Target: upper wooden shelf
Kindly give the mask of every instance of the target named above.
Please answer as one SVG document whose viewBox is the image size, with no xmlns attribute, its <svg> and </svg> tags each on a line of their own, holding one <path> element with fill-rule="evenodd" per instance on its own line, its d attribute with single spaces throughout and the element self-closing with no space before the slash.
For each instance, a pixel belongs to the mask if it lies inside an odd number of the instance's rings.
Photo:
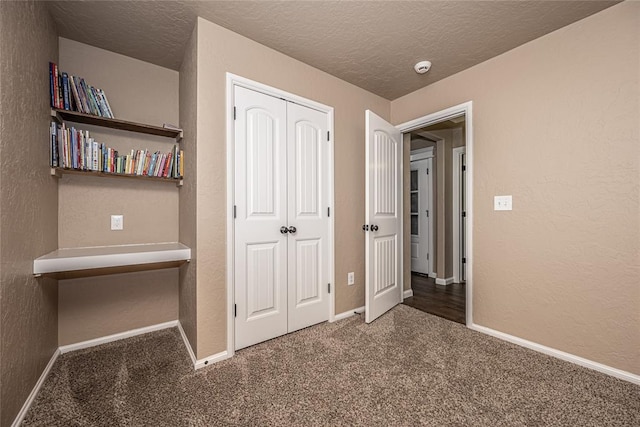
<svg viewBox="0 0 640 427">
<path fill-rule="evenodd" d="M 174 138 L 178 142 L 181 140 L 183 135 L 182 130 L 168 129 L 163 127 L 144 124 L 117 119 L 108 118 L 72 111 L 57 109 L 51 109 L 51 115 L 61 122 L 67 121 L 123 130 L 145 134 Z"/>
</svg>

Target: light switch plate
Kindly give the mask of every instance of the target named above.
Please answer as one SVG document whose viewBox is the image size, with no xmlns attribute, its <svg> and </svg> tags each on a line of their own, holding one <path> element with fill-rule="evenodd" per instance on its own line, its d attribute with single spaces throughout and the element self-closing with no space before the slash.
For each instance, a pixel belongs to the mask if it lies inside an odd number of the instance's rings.
<svg viewBox="0 0 640 427">
<path fill-rule="evenodd" d="M 497 211 L 508 211 L 512 210 L 512 197 L 511 195 L 508 195 L 504 196 L 494 196 L 494 210 Z"/>
<path fill-rule="evenodd" d="M 355 282 L 354 272 L 349 272 L 348 275 L 348 285 L 353 285 Z"/>
<path fill-rule="evenodd" d="M 123 230 L 123 215 L 111 215 L 111 230 Z"/>
</svg>

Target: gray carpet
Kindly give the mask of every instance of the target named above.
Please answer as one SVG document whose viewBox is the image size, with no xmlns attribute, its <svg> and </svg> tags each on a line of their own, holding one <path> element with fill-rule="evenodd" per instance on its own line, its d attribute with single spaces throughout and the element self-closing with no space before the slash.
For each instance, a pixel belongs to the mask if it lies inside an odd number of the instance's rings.
<svg viewBox="0 0 640 427">
<path fill-rule="evenodd" d="M 24 421 L 25 426 L 142 426 L 285 425 L 448 426 L 532 426 L 551 425 L 574 426 L 640 426 L 640 387 L 468 330 L 464 326 L 400 305 L 369 326 L 358 316 L 330 324 L 322 324 L 237 352 L 235 357 L 195 372 L 177 329 L 165 330 L 63 355 L 57 361 Z"/>
</svg>

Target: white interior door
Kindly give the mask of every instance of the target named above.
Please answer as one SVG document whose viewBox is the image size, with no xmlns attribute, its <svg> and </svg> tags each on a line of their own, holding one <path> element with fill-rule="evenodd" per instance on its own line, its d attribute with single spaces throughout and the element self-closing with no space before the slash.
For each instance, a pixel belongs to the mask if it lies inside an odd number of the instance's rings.
<svg viewBox="0 0 640 427">
<path fill-rule="evenodd" d="M 283 100 L 240 87 L 235 87 L 236 120 L 235 125 L 235 207 L 236 211 L 235 228 L 234 267 L 236 312 L 235 325 L 235 348 L 240 349 L 285 334 L 287 330 L 287 253 L 288 234 L 281 233 L 281 227 L 287 226 L 287 204 L 286 185 L 287 179 L 286 104 Z"/>
<path fill-rule="evenodd" d="M 366 223 L 368 227 L 366 234 L 366 280 L 365 293 L 366 323 L 371 322 L 401 302 L 401 285 L 400 251 L 402 238 L 400 228 L 402 182 L 400 162 L 401 158 L 401 132 L 393 126 L 367 109 L 366 113 Z"/>
<path fill-rule="evenodd" d="M 328 193 L 329 154 L 327 136 L 327 114 L 313 109 L 289 102 L 287 106 L 288 174 L 288 224 L 291 230 L 288 234 L 288 331 L 291 332 L 327 320 L 329 316 L 329 305 L 328 274 L 329 270 L 328 247 Z"/>
<path fill-rule="evenodd" d="M 328 115 L 319 111 L 241 87 L 235 87 L 234 199 L 236 216 L 234 223 L 235 349 L 240 349 L 327 320 L 329 316 L 329 217 L 329 148 L 327 139 Z"/>
<path fill-rule="evenodd" d="M 430 242 L 431 236 L 430 229 L 431 213 L 431 202 L 432 191 L 429 172 L 431 169 L 432 158 L 411 161 L 410 196 L 411 262 L 411 271 L 426 274 L 431 273 L 430 264 Z"/>
</svg>

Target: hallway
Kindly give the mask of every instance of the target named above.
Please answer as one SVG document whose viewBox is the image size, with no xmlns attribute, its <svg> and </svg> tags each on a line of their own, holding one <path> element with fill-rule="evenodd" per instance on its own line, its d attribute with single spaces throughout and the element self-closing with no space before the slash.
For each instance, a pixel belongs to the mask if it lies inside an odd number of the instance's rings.
<svg viewBox="0 0 640 427">
<path fill-rule="evenodd" d="M 403 303 L 424 312 L 438 316 L 458 323 L 465 324 L 465 312 L 466 288 L 465 284 L 453 284 L 445 286 L 435 284 L 435 279 L 412 273 L 411 278 L 411 284 L 413 292 L 413 296 L 409 298 L 405 299 Z"/>
</svg>

